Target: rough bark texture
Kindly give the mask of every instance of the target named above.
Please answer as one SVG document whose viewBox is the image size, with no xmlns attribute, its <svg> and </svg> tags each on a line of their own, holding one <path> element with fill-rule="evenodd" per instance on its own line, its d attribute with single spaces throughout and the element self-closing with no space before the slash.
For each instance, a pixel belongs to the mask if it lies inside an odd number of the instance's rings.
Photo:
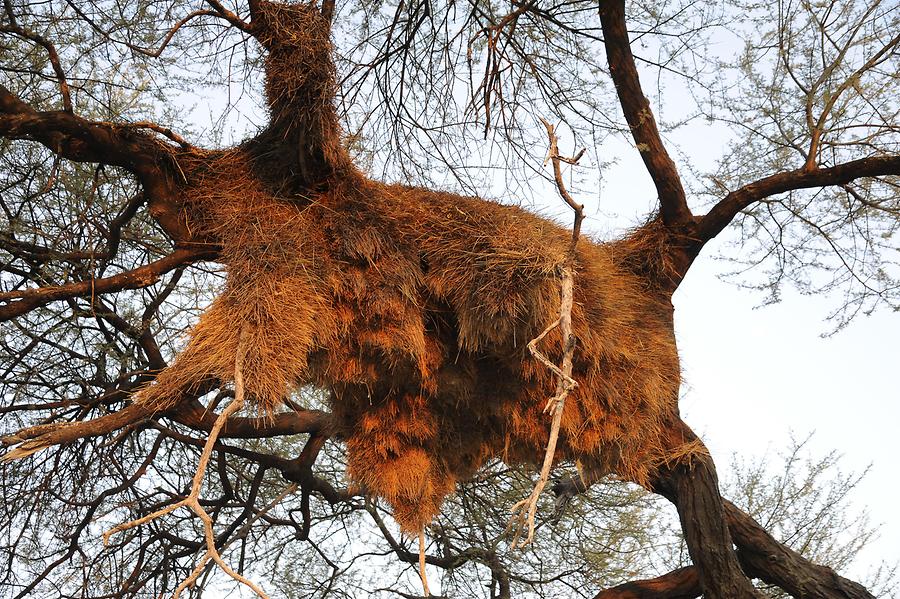
<svg viewBox="0 0 900 599">
<path fill-rule="evenodd" d="M 623 0 L 606 0 L 600 3 L 599 9 L 610 71 L 627 122 L 642 159 L 655 184 L 659 197 L 663 222 L 673 227 L 689 222 L 693 219 L 676 166 L 664 146 L 649 103 L 642 90 L 634 58 L 631 51 L 625 16 L 625 4 Z"/>
<path fill-rule="evenodd" d="M 700 583 L 708 599 L 732 599 L 757 598 L 762 596 L 752 586 L 742 570 L 732 547 L 732 540 L 725 522 L 723 505 L 718 490 L 717 476 L 712 459 L 707 455 L 697 454 L 690 463 L 681 463 L 661 469 L 654 483 L 654 490 L 671 498 L 676 505 L 690 556 L 698 570 Z"/>
<path fill-rule="evenodd" d="M 780 587 L 793 596 L 800 598 L 835 599 L 874 599 L 873 595 L 860 584 L 840 576 L 830 568 L 814 564 L 776 540 L 752 518 L 726 499 L 724 505 L 726 520 L 733 539 L 739 548 L 738 557 L 745 571 L 749 574 L 766 582 Z"/>
</svg>

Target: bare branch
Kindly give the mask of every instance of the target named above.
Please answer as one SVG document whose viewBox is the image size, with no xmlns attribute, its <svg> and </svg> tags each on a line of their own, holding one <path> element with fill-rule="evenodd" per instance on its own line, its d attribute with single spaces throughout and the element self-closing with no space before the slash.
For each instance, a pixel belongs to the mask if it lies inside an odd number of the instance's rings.
<svg viewBox="0 0 900 599">
<path fill-rule="evenodd" d="M 54 301 L 121 291 L 127 289 L 138 289 L 154 285 L 163 274 L 192 263 L 215 256 L 210 250 L 178 249 L 167 256 L 149 264 L 105 278 L 81 281 L 60 286 L 49 286 L 17 291 L 0 293 L 0 301 L 7 304 L 0 307 L 0 322 L 12 319 Z"/>
<path fill-rule="evenodd" d="M 815 170 L 818 163 L 821 140 L 826 122 L 839 98 L 849 87 L 858 85 L 861 76 L 888 58 L 900 43 L 900 34 L 895 36 L 868 60 L 848 77 L 829 95 L 828 100 L 822 110 L 820 115 L 811 132 L 811 140 L 804 168 L 808 171 Z M 839 55 L 832 67 L 822 74 L 820 80 L 816 82 L 816 87 L 834 69 L 843 57 L 846 47 Z M 809 107 L 811 101 L 811 96 L 807 101 Z M 870 10 L 874 10 L 874 3 Z M 848 48 L 850 43 L 849 39 L 847 44 Z M 865 22 L 861 20 L 860 25 Z"/>
<path fill-rule="evenodd" d="M 900 175 L 900 156 L 876 156 L 861 159 L 826 168 L 807 170 L 803 168 L 775 174 L 746 185 L 730 193 L 713 207 L 706 215 L 699 218 L 696 235 L 699 242 L 704 243 L 719 234 L 738 213 L 756 202 L 771 196 L 795 190 L 836 185 L 843 185 L 858 178 L 888 175 Z"/>
<path fill-rule="evenodd" d="M 649 102 L 642 91 L 626 28 L 624 0 L 601 1 L 599 11 L 610 70 L 625 117 L 643 161 L 653 180 L 659 196 L 661 217 L 667 226 L 680 225 L 691 222 L 693 217 L 687 203 L 686 195 L 675 164 L 666 150 L 659 133 Z"/>
<path fill-rule="evenodd" d="M 0 26 L 0 32 L 5 32 L 14 34 L 22 38 L 33 42 L 43 47 L 47 52 L 49 60 L 59 85 L 63 106 L 65 111 L 71 113 L 73 109 L 69 85 L 64 71 L 61 64 L 60 58 L 54 44 L 42 36 L 36 33 L 18 25 L 9 6 L 7 6 L 7 16 L 12 24 Z M 2 85 L 0 91 L 3 91 Z"/>
<path fill-rule="evenodd" d="M 565 401 L 570 391 L 578 385 L 572 377 L 574 351 L 576 342 L 572 329 L 572 316 L 576 252 L 583 218 L 583 205 L 576 203 L 565 187 L 561 171 L 561 161 L 574 164 L 584 152 L 579 152 L 578 157 L 565 159 L 560 155 L 554 126 L 541 118 L 549 139 L 549 158 L 552 162 L 558 191 L 563 199 L 575 213 L 572 237 L 561 271 L 562 276 L 559 318 L 537 337 L 529 342 L 527 346 L 532 355 L 551 370 L 557 377 L 556 393 L 546 403 L 543 411 L 552 413 L 551 429 L 539 478 L 529 497 L 515 504 L 512 508 L 513 515 L 510 522 L 515 532 L 511 547 L 524 547 L 533 541 L 538 500 L 548 481 L 555 454 Z M 560 327 L 563 347 L 562 364 L 557 368 L 536 346 L 552 329 Z M 519 539 L 523 531 L 527 531 L 524 540 Z"/>
</svg>

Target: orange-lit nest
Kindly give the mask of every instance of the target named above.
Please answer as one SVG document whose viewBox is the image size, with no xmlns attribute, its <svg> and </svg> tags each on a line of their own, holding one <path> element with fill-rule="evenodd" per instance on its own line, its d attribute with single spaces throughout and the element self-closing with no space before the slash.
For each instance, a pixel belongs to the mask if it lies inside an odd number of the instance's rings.
<svg viewBox="0 0 900 599">
<path fill-rule="evenodd" d="M 159 409 L 169 407 L 185 390 L 210 379 L 231 380 L 240 330 L 245 331 L 244 384 L 248 396 L 262 412 L 274 412 L 293 389 L 310 383 L 331 390 L 336 433 L 346 441 L 350 476 L 372 493 L 388 499 L 403 530 L 417 531 L 438 512 L 443 497 L 493 455 L 510 462 L 539 462 L 547 441 L 550 420 L 541 411 L 556 386 L 551 373 L 529 355 L 525 345 L 558 316 L 560 270 L 570 234 L 559 226 L 520 209 L 485 200 L 370 181 L 355 171 L 340 144 L 340 132 L 331 102 L 334 77 L 327 34 L 317 36 L 307 8 L 273 9 L 262 23 L 287 29 L 262 42 L 269 50 L 267 88 L 274 125 L 251 142 L 229 151 L 176 157 L 187 181 L 182 193 L 188 225 L 198 238 L 221 245 L 228 285 L 193 328 L 187 349 L 138 399 Z M 659 263 L 661 232 L 650 225 L 619 244 L 595 244 L 583 239 L 578 250 L 573 329 L 577 339 L 573 377 L 580 383 L 565 403 L 557 458 L 578 460 L 586 468 L 644 483 L 652 469 L 678 448 L 664 436 L 667 422 L 676 418 L 679 368 L 668 296 L 649 284 L 646 269 Z M 558 359 L 561 352 L 558 331 L 542 341 L 543 352 Z M 305 172 L 280 171 L 300 154 Z M 305 152 L 295 144 L 314 143 L 315 151 Z M 305 188 L 311 176 L 320 183 Z"/>
</svg>

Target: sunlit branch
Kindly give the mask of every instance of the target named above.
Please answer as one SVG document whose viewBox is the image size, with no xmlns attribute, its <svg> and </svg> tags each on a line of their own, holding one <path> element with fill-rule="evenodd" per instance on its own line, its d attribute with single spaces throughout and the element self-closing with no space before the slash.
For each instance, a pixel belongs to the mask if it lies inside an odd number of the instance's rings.
<svg viewBox="0 0 900 599">
<path fill-rule="evenodd" d="M 0 322 L 12 319 L 51 302 L 78 297 L 85 297 L 131 289 L 138 289 L 150 286 L 156 283 L 162 275 L 185 265 L 197 262 L 213 255 L 210 251 L 187 249 L 178 249 L 167 256 L 149 264 L 105 278 L 86 280 L 59 286 L 50 286 L 0 293 L 0 302 L 6 302 L 0 309 Z"/>
</svg>

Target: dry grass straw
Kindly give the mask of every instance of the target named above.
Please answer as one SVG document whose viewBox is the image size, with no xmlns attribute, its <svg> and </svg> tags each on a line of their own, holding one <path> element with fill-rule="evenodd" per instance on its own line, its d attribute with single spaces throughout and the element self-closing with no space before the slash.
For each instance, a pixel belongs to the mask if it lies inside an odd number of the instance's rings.
<svg viewBox="0 0 900 599">
<path fill-rule="evenodd" d="M 182 354 L 138 399 L 163 410 L 184 391 L 212 378 L 230 381 L 241 326 L 247 329 L 247 350 L 242 364 L 249 402 L 271 415 L 297 385 L 314 384 L 332 389 L 337 430 L 346 439 L 351 477 L 373 493 L 389 499 L 404 530 L 417 531 L 430 520 L 458 479 L 469 476 L 489 457 L 537 463 L 547 442 L 547 425 L 542 410 L 555 385 L 552 374 L 528 355 L 526 345 L 559 311 L 559 266 L 569 239 L 564 229 L 520 209 L 474 198 L 365 181 L 306 198 L 279 198 L 259 183 L 245 154 L 234 150 L 190 171 L 185 200 L 194 230 L 221 245 L 229 277 L 224 291 L 203 314 Z M 587 467 L 645 483 L 650 468 L 666 454 L 661 432 L 675 415 L 679 372 L 668 299 L 652 293 L 645 281 L 618 261 L 619 246 L 584 242 L 577 253 L 572 327 L 578 343 L 572 377 L 579 381 L 561 415 L 560 459 L 577 459 Z M 560 359 L 560 335 L 552 331 L 543 342 L 550 359 Z"/>
</svg>

